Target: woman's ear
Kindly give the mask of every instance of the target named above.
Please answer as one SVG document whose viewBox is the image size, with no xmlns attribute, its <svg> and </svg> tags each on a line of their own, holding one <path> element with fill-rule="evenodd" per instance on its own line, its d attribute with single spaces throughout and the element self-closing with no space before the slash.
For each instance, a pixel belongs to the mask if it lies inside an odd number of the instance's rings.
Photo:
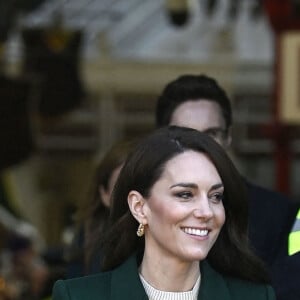
<svg viewBox="0 0 300 300">
<path fill-rule="evenodd" d="M 127 200 L 128 200 L 128 202 L 129 208 L 132 214 L 138 222 L 145 225 L 146 223 L 147 225 L 147 219 L 144 212 L 144 208 L 145 200 L 143 196 L 138 192 L 134 190 L 133 190 L 129 192 Z"/>
<path fill-rule="evenodd" d="M 231 146 L 232 140 L 232 127 L 231 125 L 228 129 L 227 135 L 223 144 L 224 148 L 227 149 Z"/>
<path fill-rule="evenodd" d="M 105 207 L 110 207 L 110 193 L 106 190 L 105 189 L 101 184 L 98 189 L 99 194 L 103 204 L 104 204 Z"/>
</svg>

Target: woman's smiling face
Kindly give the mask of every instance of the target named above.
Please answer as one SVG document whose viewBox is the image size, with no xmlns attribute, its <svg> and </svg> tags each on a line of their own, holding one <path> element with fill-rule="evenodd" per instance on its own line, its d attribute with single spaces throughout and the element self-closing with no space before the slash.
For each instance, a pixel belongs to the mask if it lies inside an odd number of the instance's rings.
<svg viewBox="0 0 300 300">
<path fill-rule="evenodd" d="M 143 209 L 146 218 L 145 237 L 145 250 L 154 255 L 159 255 L 161 259 L 162 257 L 174 258 L 183 262 L 191 262 L 205 259 L 216 240 L 221 229 L 225 221 L 225 212 L 222 200 L 224 191 L 222 181 L 214 165 L 205 154 L 189 150 L 176 156 L 167 162 L 161 176 L 151 189 L 150 195 L 145 201 Z"/>
</svg>

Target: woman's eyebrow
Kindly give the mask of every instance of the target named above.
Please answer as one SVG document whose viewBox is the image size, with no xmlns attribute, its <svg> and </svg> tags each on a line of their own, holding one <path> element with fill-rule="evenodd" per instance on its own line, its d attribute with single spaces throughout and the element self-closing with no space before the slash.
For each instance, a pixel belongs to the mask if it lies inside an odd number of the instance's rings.
<svg viewBox="0 0 300 300">
<path fill-rule="evenodd" d="M 180 182 L 182 183 L 177 183 L 171 186 L 170 185 L 170 189 L 176 187 L 181 187 L 194 188 L 198 188 L 198 185 L 194 183 L 188 183 Z"/>
<path fill-rule="evenodd" d="M 223 183 L 219 183 L 214 185 L 210 188 L 210 191 L 216 190 L 217 189 L 225 187 L 223 185 Z"/>
<path fill-rule="evenodd" d="M 198 185 L 194 183 L 188 183 L 180 182 L 182 183 L 177 183 L 171 186 L 170 185 L 170 189 L 174 188 L 175 187 L 195 188 L 194 189 L 198 188 Z M 223 183 L 219 183 L 214 185 L 210 188 L 210 191 L 216 190 L 220 188 L 223 188 Z"/>
</svg>

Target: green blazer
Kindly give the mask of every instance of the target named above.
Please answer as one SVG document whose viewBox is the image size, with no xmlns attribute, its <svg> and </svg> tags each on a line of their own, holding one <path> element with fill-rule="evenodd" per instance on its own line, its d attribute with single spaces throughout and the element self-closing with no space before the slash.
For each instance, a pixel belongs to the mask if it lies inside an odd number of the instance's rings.
<svg viewBox="0 0 300 300">
<path fill-rule="evenodd" d="M 52 300 L 139 300 L 148 299 L 138 274 L 138 268 L 135 256 L 131 256 L 127 261 L 117 268 L 111 271 L 68 280 L 58 280 L 55 284 L 53 290 Z M 223 276 L 217 272 L 204 260 L 201 264 L 201 281 L 198 299 L 205 300 L 275 300 L 275 296 L 273 290 L 270 286 L 256 284 L 246 281 L 230 278 Z"/>
</svg>

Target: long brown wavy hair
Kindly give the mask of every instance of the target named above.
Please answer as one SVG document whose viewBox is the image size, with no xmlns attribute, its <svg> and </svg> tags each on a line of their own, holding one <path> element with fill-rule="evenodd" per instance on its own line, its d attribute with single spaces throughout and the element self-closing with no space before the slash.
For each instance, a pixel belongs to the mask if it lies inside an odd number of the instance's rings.
<svg viewBox="0 0 300 300">
<path fill-rule="evenodd" d="M 174 126 L 169 126 L 156 131 L 141 141 L 125 162 L 114 189 L 108 229 L 103 240 L 104 257 L 102 266 L 103 270 L 109 270 L 115 268 L 135 252 L 143 252 L 144 246 L 144 238 L 136 237 L 137 222 L 130 212 L 127 201 L 127 196 L 132 189 L 139 192 L 146 198 L 150 196 L 152 187 L 159 179 L 167 162 L 174 157 L 188 150 L 205 153 L 215 166 L 222 180 L 224 187 L 224 198 L 223 203 L 226 216 L 226 220 L 216 242 L 208 255 L 207 259 L 214 268 L 222 274 L 248 280 L 259 283 L 268 283 L 268 277 L 262 262 L 254 255 L 248 245 L 248 196 L 244 181 L 226 153 L 222 147 L 211 138 L 205 134 L 193 129 Z"/>
</svg>

